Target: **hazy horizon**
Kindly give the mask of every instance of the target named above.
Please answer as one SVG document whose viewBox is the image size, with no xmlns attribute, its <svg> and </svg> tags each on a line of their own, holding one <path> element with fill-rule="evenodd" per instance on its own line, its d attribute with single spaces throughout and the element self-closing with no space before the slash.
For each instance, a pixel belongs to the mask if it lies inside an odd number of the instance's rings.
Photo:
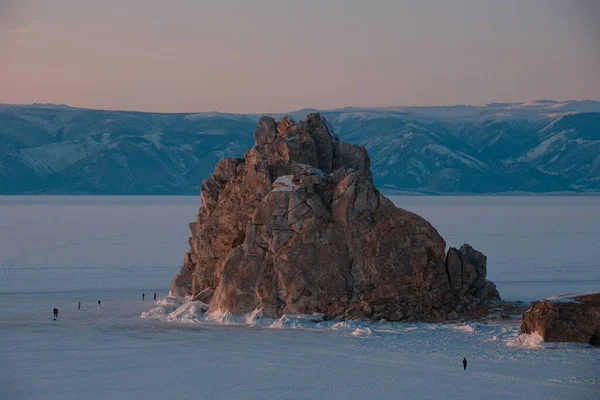
<svg viewBox="0 0 600 400">
<path fill-rule="evenodd" d="M 380 1 L 375 4 L 351 0 L 284 2 L 258 0 L 254 2 L 177 0 L 167 3 L 156 0 L 109 0 L 99 3 L 70 0 L 3 0 L 0 7 L 0 103 L 13 104 L 51 103 L 83 108 L 159 112 L 279 113 L 308 108 L 323 109 L 362 107 L 481 105 L 548 99 L 600 100 L 600 29 L 596 19 L 600 16 L 600 2 L 581 0 L 563 2 L 558 0 L 454 1 Z"/>
<path fill-rule="evenodd" d="M 383 106 L 358 106 L 348 105 L 339 107 L 321 108 L 307 106 L 295 109 L 269 111 L 268 114 L 282 114 L 307 110 L 325 111 L 349 109 L 378 109 L 412 107 L 416 108 L 425 107 L 483 107 L 495 104 L 524 104 L 534 102 L 540 102 L 549 101 L 557 103 L 580 102 L 584 102 L 588 101 L 595 102 L 600 102 L 600 100 L 588 99 L 570 99 L 566 100 L 546 99 L 532 99 L 528 100 L 522 100 L 511 102 L 490 102 L 482 104 L 433 104 L 429 105 L 417 104 L 411 105 L 399 104 Z M 174 114 L 204 113 L 242 114 L 260 114 L 263 112 L 226 111 L 214 110 L 203 110 L 161 111 L 124 108 L 106 108 L 88 107 L 62 103 L 48 103 L 34 102 L 32 103 L 0 103 L 0 106 L 48 106 L 65 107 L 77 109 L 84 109 L 110 111 L 137 112 Z"/>
</svg>

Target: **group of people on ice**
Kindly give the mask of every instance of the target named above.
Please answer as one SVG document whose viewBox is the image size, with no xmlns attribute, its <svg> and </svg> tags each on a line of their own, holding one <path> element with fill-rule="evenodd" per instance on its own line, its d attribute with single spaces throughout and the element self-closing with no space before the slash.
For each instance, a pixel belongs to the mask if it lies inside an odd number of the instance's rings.
<svg viewBox="0 0 600 400">
<path fill-rule="evenodd" d="M 53 312 L 54 318 L 52 318 L 56 321 L 58 317 L 59 313 L 59 311 L 57 307 L 53 308 Z M 79 310 L 81 310 L 81 301 L 78 301 L 77 308 Z M 101 308 L 101 300 L 97 300 L 98 308 Z M 153 294 L 153 298 L 156 302 L 157 295 L 155 291 Z M 145 298 L 145 293 L 142 293 L 142 299 L 144 302 Z"/>
<path fill-rule="evenodd" d="M 157 294 L 155 293 L 157 292 L 154 292 L 153 297 L 154 300 L 156 301 Z M 142 299 L 144 302 L 145 298 L 145 293 L 142 293 Z"/>
<path fill-rule="evenodd" d="M 57 320 L 59 311 L 58 312 L 58 308 L 54 308 L 53 311 L 54 316 L 54 320 Z M 462 363 L 464 369 L 466 372 L 467 366 L 467 362 L 466 358 L 463 358 Z M 142 301 L 146 300 L 145 299 L 145 293 L 142 293 Z M 102 301 L 98 300 L 98 308 L 101 308 L 101 302 Z M 78 310 L 82 309 L 81 308 L 81 302 L 78 302 Z M 156 299 L 156 292 L 154 292 L 153 297 L 155 301 Z"/>
</svg>

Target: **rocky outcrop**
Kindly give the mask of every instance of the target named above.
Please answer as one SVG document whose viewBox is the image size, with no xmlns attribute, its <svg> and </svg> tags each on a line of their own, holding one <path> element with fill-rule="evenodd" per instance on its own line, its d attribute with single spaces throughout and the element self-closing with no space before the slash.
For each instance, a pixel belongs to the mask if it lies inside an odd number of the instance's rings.
<svg viewBox="0 0 600 400">
<path fill-rule="evenodd" d="M 600 346 L 600 293 L 560 297 L 531 302 L 530 307 L 523 315 L 523 321 L 521 327 L 521 333 L 529 334 L 538 333 L 546 342 L 576 342 L 589 343 L 595 346 Z"/>
<path fill-rule="evenodd" d="M 369 158 L 363 147 L 340 141 L 320 114 L 309 114 L 305 120 L 297 123 L 284 116 L 278 123 L 272 118 L 262 116 L 254 133 L 255 145 L 246 152 L 243 159 L 227 158 L 218 162 L 212 175 L 203 182 L 201 190 L 202 204 L 195 222 L 191 224 L 190 251 L 185 255 L 183 266 L 170 285 L 172 295 L 191 295 L 210 302 L 210 310 L 244 314 L 260 307 L 267 316 L 277 317 L 285 313 L 306 314 L 318 312 L 330 317 L 442 321 L 489 300 L 500 299 L 495 286 L 486 280 L 486 257 L 468 245 L 445 252 L 445 243 L 434 227 L 417 215 L 396 207 L 373 186 Z"/>
<path fill-rule="evenodd" d="M 500 296 L 495 285 L 491 282 L 486 280 L 487 270 L 487 257 L 482 253 L 465 244 L 458 250 L 455 248 L 450 248 L 446 257 L 446 271 L 452 287 L 458 291 L 461 295 L 473 297 L 481 301 L 500 300 Z"/>
</svg>

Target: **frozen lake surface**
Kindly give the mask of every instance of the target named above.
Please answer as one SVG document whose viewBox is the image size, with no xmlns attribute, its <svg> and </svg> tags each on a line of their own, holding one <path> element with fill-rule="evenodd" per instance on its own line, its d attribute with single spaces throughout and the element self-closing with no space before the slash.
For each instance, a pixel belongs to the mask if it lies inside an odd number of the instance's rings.
<svg viewBox="0 0 600 400">
<path fill-rule="evenodd" d="M 188 223 L 193 220 L 200 202 L 197 197 L 0 197 L 0 370 L 0 399 L 114 399 L 195 398 L 290 399 L 318 398 L 339 399 L 386 398 L 523 398 L 600 399 L 600 350 L 585 346 L 556 344 L 539 349 L 518 346 L 518 320 L 486 325 L 394 324 L 353 325 L 307 329 L 276 329 L 266 326 L 249 327 L 173 322 L 139 317 L 154 305 L 152 292 L 163 298 L 187 248 Z M 488 255 L 488 275 L 505 299 L 526 301 L 568 292 L 600 291 L 600 197 L 391 197 L 395 204 L 427 218 L 452 247 L 466 242 Z M 51 321 L 52 307 L 60 308 L 59 321 Z M 464 355 L 470 362 L 465 373 L 460 363 Z M 84 305 L 81 311 L 76 310 L 78 300 Z M 141 292 L 146 292 L 146 302 L 141 302 Z"/>
<path fill-rule="evenodd" d="M 421 215 L 436 227 L 449 246 L 459 247 L 463 243 L 468 243 L 487 256 L 488 279 L 496 283 L 502 297 L 509 300 L 529 301 L 565 293 L 583 293 L 600 290 L 600 196 L 579 197 L 561 196 L 543 196 L 529 197 L 511 196 L 495 197 L 390 197 L 396 205 Z"/>
</svg>

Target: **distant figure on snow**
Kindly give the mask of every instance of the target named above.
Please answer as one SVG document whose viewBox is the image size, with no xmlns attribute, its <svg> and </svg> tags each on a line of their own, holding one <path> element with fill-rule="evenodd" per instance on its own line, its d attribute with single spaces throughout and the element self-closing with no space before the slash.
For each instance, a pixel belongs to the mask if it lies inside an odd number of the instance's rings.
<svg viewBox="0 0 600 400">
<path fill-rule="evenodd" d="M 78 305 L 78 310 L 82 309 L 81 308 L 81 303 L 79 300 Z"/>
<path fill-rule="evenodd" d="M 462 362 L 465 372 L 467 367 L 467 362 L 466 358 L 463 358 L 463 360 Z"/>
<path fill-rule="evenodd" d="M 98 308 L 101 308 L 101 302 L 102 301 L 98 300 Z"/>
<path fill-rule="evenodd" d="M 58 310 L 59 309 L 55 308 L 53 309 L 54 319 L 55 321 L 58 317 Z"/>
<path fill-rule="evenodd" d="M 142 293 L 142 299 L 144 302 L 145 298 L 145 293 Z"/>
<path fill-rule="evenodd" d="M 156 292 L 154 292 L 153 297 L 156 302 Z"/>
</svg>

